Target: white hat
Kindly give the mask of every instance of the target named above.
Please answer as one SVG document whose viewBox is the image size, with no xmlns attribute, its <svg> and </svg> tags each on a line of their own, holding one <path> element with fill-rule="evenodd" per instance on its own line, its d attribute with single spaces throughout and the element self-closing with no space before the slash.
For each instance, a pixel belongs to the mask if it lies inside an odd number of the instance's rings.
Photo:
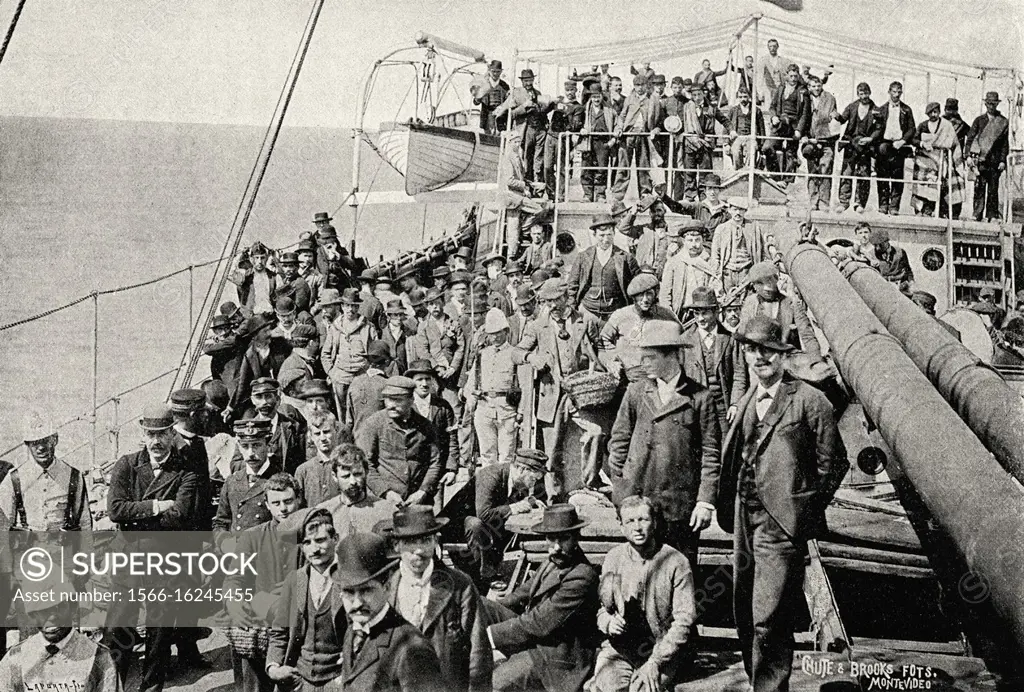
<svg viewBox="0 0 1024 692">
<path fill-rule="evenodd" d="M 747 198 L 738 196 L 733 196 L 728 198 L 728 205 L 732 207 L 736 207 L 745 210 L 749 210 L 749 202 Z"/>
<path fill-rule="evenodd" d="M 506 316 L 500 309 L 491 307 L 487 312 L 484 323 L 484 331 L 489 334 L 495 334 L 510 328 L 510 326 Z"/>
<path fill-rule="evenodd" d="M 57 432 L 52 423 L 50 416 L 40 410 L 32 410 L 26 414 L 24 419 L 23 438 L 23 442 L 32 442 L 45 439 L 53 435 Z"/>
</svg>

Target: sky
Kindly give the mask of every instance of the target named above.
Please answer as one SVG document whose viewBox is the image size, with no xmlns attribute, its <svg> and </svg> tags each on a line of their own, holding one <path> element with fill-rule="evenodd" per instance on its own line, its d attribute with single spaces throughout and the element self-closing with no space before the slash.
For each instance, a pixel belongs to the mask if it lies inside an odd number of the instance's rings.
<svg viewBox="0 0 1024 692">
<path fill-rule="evenodd" d="M 27 3 L 10 48 L 0 68 L 0 115 L 267 125 L 311 7 L 310 0 L 35 0 Z M 355 123 L 357 96 L 369 66 L 391 48 L 412 44 L 416 32 L 422 30 L 477 48 L 511 66 L 515 50 L 577 45 L 676 31 L 758 12 L 882 43 L 955 56 L 976 64 L 1020 66 L 1023 4 L 1018 0 L 804 0 L 804 11 L 790 14 L 758 0 L 694 0 L 672 3 L 657 0 L 552 2 L 545 0 L 488 3 L 468 0 L 330 0 L 326 3 L 287 119 L 289 126 L 350 127 Z M 368 123 L 391 119 L 411 81 L 407 74 L 383 79 L 369 106 Z M 0 27 L 5 27 L 15 2 L 0 7 Z M 725 47 L 707 56 L 717 64 L 725 60 Z"/>
</svg>

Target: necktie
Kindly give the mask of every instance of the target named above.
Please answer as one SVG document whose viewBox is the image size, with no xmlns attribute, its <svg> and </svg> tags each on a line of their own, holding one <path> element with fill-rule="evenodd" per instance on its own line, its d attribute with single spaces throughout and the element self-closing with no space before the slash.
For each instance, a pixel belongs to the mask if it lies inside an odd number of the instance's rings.
<svg viewBox="0 0 1024 692">
<path fill-rule="evenodd" d="M 363 645 L 368 637 L 368 633 L 361 629 L 357 629 L 353 628 L 353 637 L 352 641 L 353 657 L 354 659 L 359 654 Z"/>
<path fill-rule="evenodd" d="M 763 419 L 767 412 L 768 408 L 770 408 L 772 397 L 770 393 L 764 390 L 757 398 L 755 406 L 757 417 L 759 421 Z M 769 402 L 766 404 L 763 402 Z"/>
<path fill-rule="evenodd" d="M 57 654 L 61 650 L 58 646 L 54 644 L 47 644 L 44 648 L 49 658 Z"/>
</svg>

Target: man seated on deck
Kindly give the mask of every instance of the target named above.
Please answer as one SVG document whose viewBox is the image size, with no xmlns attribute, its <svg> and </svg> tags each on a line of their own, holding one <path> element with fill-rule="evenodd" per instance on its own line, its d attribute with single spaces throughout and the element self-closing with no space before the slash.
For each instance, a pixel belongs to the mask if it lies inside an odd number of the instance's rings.
<svg viewBox="0 0 1024 692">
<path fill-rule="evenodd" d="M 659 539 L 659 516 L 654 504 L 646 497 L 633 495 L 624 499 L 616 511 L 626 543 L 612 548 L 604 558 L 600 586 L 601 607 L 597 617 L 598 629 L 607 636 L 598 653 L 593 688 L 595 692 L 628 692 L 643 684 L 648 692 L 674 689 L 692 625 L 696 618 L 693 575 L 689 563 L 679 551 Z"/>
<path fill-rule="evenodd" d="M 907 256 L 906 251 L 891 244 L 888 231 L 883 228 L 878 228 L 871 231 L 869 240 L 873 248 L 874 257 L 879 271 L 886 280 L 901 286 L 912 284 L 914 280 L 914 275 Z"/>
<path fill-rule="evenodd" d="M 580 530 L 590 522 L 578 516 L 576 508 L 569 504 L 559 504 L 545 508 L 542 522 L 530 527 L 530 533 L 543 535 L 548 547 L 548 558 L 529 581 L 498 602 L 483 599 L 482 611 L 492 648 L 509 657 L 494 669 L 493 684 L 495 690 L 545 690 L 549 692 L 579 692 L 592 674 L 598 635 L 593 618 L 599 607 L 598 572 L 580 548 Z"/>
</svg>

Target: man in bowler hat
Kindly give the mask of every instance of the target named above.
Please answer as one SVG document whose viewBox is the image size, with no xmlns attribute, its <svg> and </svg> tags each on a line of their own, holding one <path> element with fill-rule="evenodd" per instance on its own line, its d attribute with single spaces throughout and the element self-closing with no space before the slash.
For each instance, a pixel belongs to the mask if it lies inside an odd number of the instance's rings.
<svg viewBox="0 0 1024 692">
<path fill-rule="evenodd" d="M 500 123 L 494 118 L 493 113 L 496 108 L 505 101 L 512 88 L 501 78 L 503 67 L 501 60 L 490 60 L 487 71 L 487 84 L 486 88 L 476 90 L 473 94 L 473 104 L 480 106 L 480 129 L 489 134 L 494 134 L 504 129 L 504 123 Z"/>
<path fill-rule="evenodd" d="M 974 199 L 974 220 L 997 220 L 1002 218 L 999 206 L 999 180 L 1006 168 L 1009 149 L 1009 120 L 998 111 L 1000 100 L 998 92 L 986 92 L 984 101 L 986 112 L 975 119 L 966 137 L 965 144 L 972 165 L 977 168 L 978 174 L 975 182 Z"/>
<path fill-rule="evenodd" d="M 598 587 L 598 570 L 589 561 L 579 546 L 580 530 L 590 522 L 578 516 L 576 508 L 570 504 L 557 504 L 546 508 L 541 522 L 531 527 L 530 533 L 545 536 L 549 557 L 529 582 L 498 602 L 484 601 L 485 615 L 491 623 L 486 630 L 493 648 L 509 657 L 494 670 L 493 685 L 495 690 L 545 690 L 549 692 L 578 692 L 593 673 L 597 641 L 596 614 L 599 606 Z"/>
<path fill-rule="evenodd" d="M 388 579 L 397 562 L 389 557 L 386 540 L 374 534 L 354 533 L 340 542 L 337 549 L 339 567 L 335 578 L 341 593 L 341 599 L 349 622 L 344 637 L 342 656 L 342 685 L 346 692 L 431 692 L 445 688 L 439 662 L 430 641 L 413 625 L 403 618 L 389 602 Z"/>
<path fill-rule="evenodd" d="M 781 324 L 768 316 L 756 315 L 738 326 L 735 337 L 743 344 L 744 358 L 756 382 L 737 404 L 737 413 L 724 440 L 722 469 L 716 503 L 718 521 L 722 528 L 734 534 L 734 612 L 745 670 L 754 690 L 787 690 L 793 659 L 793 635 L 796 613 L 800 610 L 808 541 L 826 534 L 825 509 L 850 465 L 829 402 L 816 388 L 784 375 L 785 359 L 792 346 L 784 341 Z"/>
</svg>

